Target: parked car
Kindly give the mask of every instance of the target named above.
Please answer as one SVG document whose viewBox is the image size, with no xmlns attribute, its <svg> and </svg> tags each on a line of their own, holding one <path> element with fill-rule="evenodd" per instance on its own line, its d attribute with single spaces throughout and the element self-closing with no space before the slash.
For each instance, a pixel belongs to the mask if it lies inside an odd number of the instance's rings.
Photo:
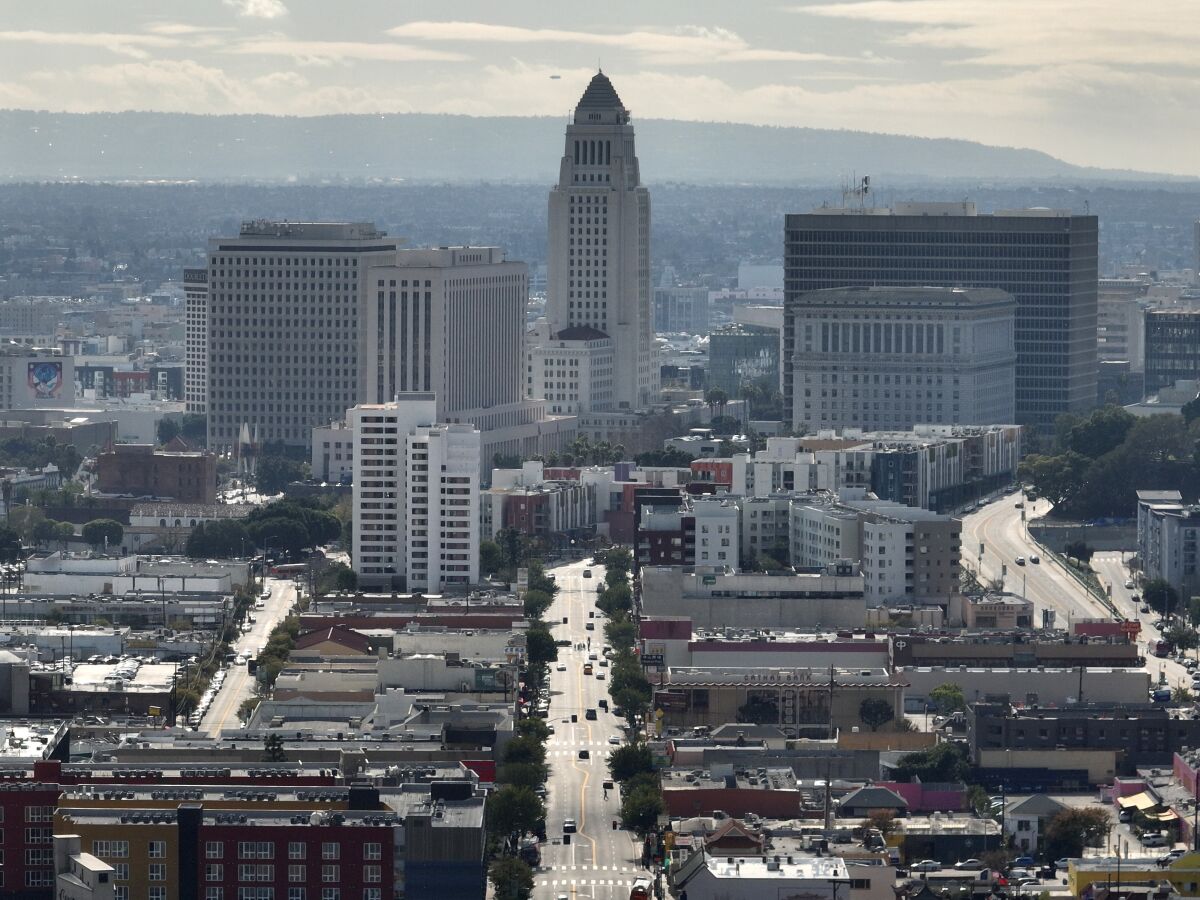
<svg viewBox="0 0 1200 900">
<path fill-rule="evenodd" d="M 1142 845 L 1146 847 L 1162 847 L 1167 846 L 1168 842 L 1167 838 L 1161 833 L 1152 833 L 1144 834 L 1141 839 Z"/>
<path fill-rule="evenodd" d="M 1126 580 L 1123 586 L 1127 589 L 1134 589 L 1134 582 L 1131 580 Z"/>
<path fill-rule="evenodd" d="M 1026 566 L 1026 561 L 1023 556 L 1018 556 L 1015 560 L 1016 565 L 1021 566 Z"/>
<path fill-rule="evenodd" d="M 592 571 L 589 569 L 584 569 L 582 577 L 587 578 L 592 578 Z"/>
<path fill-rule="evenodd" d="M 1034 857 L 1026 855 L 1024 856 L 1020 856 L 1015 859 L 1013 865 L 1020 868 L 1028 868 L 1036 865 L 1036 861 Z"/>
<path fill-rule="evenodd" d="M 971 859 L 962 860 L 954 864 L 954 868 L 957 870 L 963 870 L 982 869 L 984 865 L 981 860 L 974 858 L 969 858 Z"/>
<path fill-rule="evenodd" d="M 1040 557 L 1037 555 L 1031 555 L 1029 559 L 1031 564 L 1040 564 Z"/>
<path fill-rule="evenodd" d="M 918 862 L 909 867 L 912 871 L 927 872 L 941 870 L 942 864 L 935 860 L 926 859 Z"/>
</svg>

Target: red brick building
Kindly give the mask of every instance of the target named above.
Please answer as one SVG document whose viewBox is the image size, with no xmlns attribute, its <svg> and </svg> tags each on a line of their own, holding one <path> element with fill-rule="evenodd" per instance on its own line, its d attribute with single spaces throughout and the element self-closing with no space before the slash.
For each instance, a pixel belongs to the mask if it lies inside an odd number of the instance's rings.
<svg viewBox="0 0 1200 900">
<path fill-rule="evenodd" d="M 98 459 L 98 489 L 101 493 L 170 499 L 181 503 L 214 504 L 217 497 L 216 456 L 208 452 L 180 449 L 183 445 L 174 443 L 163 449 L 141 444 L 116 444 L 102 452 Z"/>
</svg>

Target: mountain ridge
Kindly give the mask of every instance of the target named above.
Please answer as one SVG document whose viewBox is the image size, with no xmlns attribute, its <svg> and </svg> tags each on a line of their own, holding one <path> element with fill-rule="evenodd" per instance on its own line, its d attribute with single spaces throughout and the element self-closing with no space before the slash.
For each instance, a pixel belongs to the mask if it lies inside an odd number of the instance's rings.
<svg viewBox="0 0 1200 900">
<path fill-rule="evenodd" d="M 484 117 L 423 113 L 330 115 L 307 117 L 144 112 L 78 113 L 0 109 L 0 177 L 6 180 L 121 179 L 265 180 L 305 182 L 339 179 L 439 181 L 507 180 L 548 184 L 557 178 L 565 117 Z M 1043 180 L 1063 179 L 1188 181 L 1190 177 L 1077 166 L 1038 150 L 993 146 L 961 139 L 929 138 L 861 131 L 656 119 L 635 121 L 643 182 L 665 182 L 776 184 L 827 184 L 865 173 L 880 178 Z"/>
</svg>

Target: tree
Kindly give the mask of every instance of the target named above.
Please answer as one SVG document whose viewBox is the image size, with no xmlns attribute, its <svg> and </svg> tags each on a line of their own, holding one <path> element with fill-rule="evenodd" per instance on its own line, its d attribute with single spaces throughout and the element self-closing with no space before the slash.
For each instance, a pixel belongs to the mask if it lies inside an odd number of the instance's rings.
<svg viewBox="0 0 1200 900">
<path fill-rule="evenodd" d="M 705 402 L 708 406 L 710 411 L 710 417 L 713 417 L 713 411 L 719 409 L 722 416 L 729 399 L 727 392 L 720 388 L 710 388 L 705 394 Z"/>
<path fill-rule="evenodd" d="M 266 736 L 263 743 L 264 749 L 264 760 L 270 762 L 284 762 L 288 759 L 284 749 L 282 737 L 276 733 L 271 733 Z"/>
<path fill-rule="evenodd" d="M 247 550 L 253 550 L 256 545 L 244 523 L 238 520 L 226 519 L 206 523 L 202 522 L 193 529 L 185 544 L 184 552 L 190 559 L 223 559 L 243 556 Z"/>
<path fill-rule="evenodd" d="M 304 463 L 277 455 L 263 455 L 258 458 L 255 468 L 255 485 L 260 493 L 270 495 L 282 492 L 289 482 L 304 481 L 308 476 L 308 468 Z"/>
<path fill-rule="evenodd" d="M 244 725 L 249 721 L 260 702 L 259 698 L 254 697 L 244 699 L 237 712 L 237 717 Z"/>
<path fill-rule="evenodd" d="M 895 714 L 892 704 L 882 698 L 874 697 L 869 697 L 860 702 L 859 713 L 859 719 L 874 732 L 881 726 L 894 719 Z"/>
<path fill-rule="evenodd" d="M 495 887 L 496 900 L 527 900 L 532 894 L 534 887 L 534 878 L 533 871 L 527 863 L 517 857 L 502 856 L 493 860 L 488 871 L 489 877 Z"/>
<path fill-rule="evenodd" d="M 256 547 L 269 548 L 293 556 L 301 555 L 305 548 L 312 546 L 313 542 L 307 529 L 301 520 L 289 518 L 273 518 L 264 520 L 253 521 L 246 527 Z"/>
<path fill-rule="evenodd" d="M 529 762 L 523 763 L 509 763 L 505 762 L 499 768 L 497 774 L 498 783 L 524 787 L 535 790 L 546 782 L 549 774 L 548 765 Z"/>
<path fill-rule="evenodd" d="M 486 805 L 489 830 L 496 835 L 506 837 L 536 831 L 538 826 L 545 818 L 545 810 L 543 802 L 531 788 L 524 786 L 506 785 L 493 792 Z"/>
<path fill-rule="evenodd" d="M 1200 597 L 1192 597 L 1189 602 L 1188 614 L 1190 622 L 1194 626 L 1200 626 Z"/>
<path fill-rule="evenodd" d="M 537 673 L 539 677 L 544 667 L 549 663 L 556 661 L 558 657 L 558 650 L 556 642 L 553 636 L 545 625 L 540 622 L 531 626 L 526 632 L 526 654 L 528 670 L 532 673 Z"/>
<path fill-rule="evenodd" d="M 515 726 L 515 731 L 518 736 L 525 737 L 531 737 L 543 744 L 547 742 L 550 736 L 550 729 L 547 723 L 543 719 L 537 718 L 526 718 L 518 721 Z"/>
<path fill-rule="evenodd" d="M 1189 425 L 1198 418 L 1200 418 L 1200 396 L 1197 396 L 1183 405 L 1181 409 L 1181 414 L 1185 423 Z"/>
<path fill-rule="evenodd" d="M 1114 450 L 1122 444 L 1137 421 L 1136 417 L 1119 406 L 1103 406 L 1094 410 L 1087 418 L 1080 421 L 1071 428 L 1067 436 L 1067 443 L 1070 450 L 1092 459 L 1096 459 Z"/>
<path fill-rule="evenodd" d="M 876 810 L 869 814 L 864 825 L 871 828 L 877 829 L 882 835 L 886 836 L 892 833 L 896 828 L 895 813 L 889 810 Z"/>
<path fill-rule="evenodd" d="M 1184 685 L 1180 684 L 1175 686 L 1172 690 L 1171 695 L 1171 702 L 1180 705 L 1185 705 L 1191 703 L 1194 698 L 1192 692 Z"/>
<path fill-rule="evenodd" d="M 623 783 L 640 774 L 654 772 L 653 758 L 648 746 L 642 743 L 620 746 L 609 755 L 608 769 L 614 781 Z"/>
<path fill-rule="evenodd" d="M 966 700 L 962 689 L 957 683 L 944 683 L 930 691 L 929 698 L 940 715 L 948 715 L 953 712 L 966 709 Z"/>
<path fill-rule="evenodd" d="M 1143 601 L 1159 614 L 1165 615 L 1179 610 L 1179 601 L 1178 592 L 1170 583 L 1163 579 L 1152 579 L 1144 585 L 1142 595 Z"/>
<path fill-rule="evenodd" d="M 944 742 L 928 750 L 910 753 L 902 757 L 895 771 L 897 780 L 904 782 L 919 778 L 923 782 L 964 782 L 968 780 L 971 772 L 971 765 L 965 748 L 960 743 Z"/>
<path fill-rule="evenodd" d="M 207 419 L 204 414 L 188 413 L 182 417 L 180 432 L 182 436 L 189 444 L 199 447 L 205 446 L 207 441 Z"/>
<path fill-rule="evenodd" d="M 1102 846 L 1107 839 L 1112 823 L 1108 810 L 1097 807 L 1063 809 L 1051 819 L 1046 828 L 1044 854 L 1045 859 L 1072 858 L 1082 857 L 1084 846 Z"/>
<path fill-rule="evenodd" d="M 1163 633 L 1163 637 L 1171 644 L 1174 649 L 1185 651 L 1195 649 L 1200 643 L 1200 638 L 1193 627 L 1182 622 L 1177 622 Z"/>
<path fill-rule="evenodd" d="M 625 827 L 644 835 L 656 829 L 659 817 L 664 809 L 660 791 L 656 785 L 639 784 L 631 790 L 624 789 L 620 810 L 621 818 Z"/>
<path fill-rule="evenodd" d="M 1094 548 L 1090 547 L 1087 543 L 1081 540 L 1066 543 L 1064 547 L 1064 552 L 1066 556 L 1075 558 L 1081 563 L 1087 564 L 1093 556 L 1095 552 Z"/>
<path fill-rule="evenodd" d="M 777 725 L 779 721 L 779 712 L 777 704 L 773 697 L 761 696 L 753 696 L 748 698 L 746 703 L 738 708 L 737 715 L 739 722 L 764 725 Z"/>
<path fill-rule="evenodd" d="M 1067 505 L 1083 487 L 1084 476 L 1092 462 L 1089 458 L 1073 450 L 1057 456 L 1029 455 L 1019 464 L 1018 477 L 1032 485 L 1038 495 L 1046 498 L 1056 505 Z"/>
<path fill-rule="evenodd" d="M 493 575 L 504 567 L 504 553 L 496 542 L 484 539 L 480 544 L 480 564 L 481 572 L 485 575 Z"/>
<path fill-rule="evenodd" d="M 524 596 L 524 613 L 527 619 L 534 620 L 540 620 L 553 602 L 553 597 L 543 591 L 537 590 L 527 590 Z"/>
<path fill-rule="evenodd" d="M 157 440 L 160 445 L 165 445 L 171 442 L 176 437 L 180 435 L 181 429 L 180 424 L 173 419 L 169 418 L 163 418 L 158 421 L 156 430 Z"/>
<path fill-rule="evenodd" d="M 630 620 L 621 618 L 614 618 L 605 623 L 604 630 L 606 640 L 611 647 L 619 649 L 632 648 L 637 635 L 637 628 Z"/>
<path fill-rule="evenodd" d="M 505 747 L 504 754 L 504 761 L 512 763 L 541 763 L 545 761 L 546 753 L 545 745 L 534 736 L 516 736 L 511 739 Z"/>
<path fill-rule="evenodd" d="M 87 543 L 97 548 L 118 548 L 122 541 L 124 532 L 123 527 L 119 522 L 111 519 L 96 519 L 85 524 L 82 528 L 82 536 Z"/>
</svg>

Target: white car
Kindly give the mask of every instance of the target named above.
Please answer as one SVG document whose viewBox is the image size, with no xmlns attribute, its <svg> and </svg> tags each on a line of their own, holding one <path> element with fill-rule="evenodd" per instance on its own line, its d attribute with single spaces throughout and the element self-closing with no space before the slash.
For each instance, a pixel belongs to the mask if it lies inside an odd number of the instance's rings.
<svg viewBox="0 0 1200 900">
<path fill-rule="evenodd" d="M 558 663 L 555 670 L 561 672 L 566 671 L 566 665 L 563 663 Z"/>
<path fill-rule="evenodd" d="M 621 745 L 621 738 L 616 735 L 611 735 L 608 739 L 608 743 L 614 745 Z"/>
</svg>

